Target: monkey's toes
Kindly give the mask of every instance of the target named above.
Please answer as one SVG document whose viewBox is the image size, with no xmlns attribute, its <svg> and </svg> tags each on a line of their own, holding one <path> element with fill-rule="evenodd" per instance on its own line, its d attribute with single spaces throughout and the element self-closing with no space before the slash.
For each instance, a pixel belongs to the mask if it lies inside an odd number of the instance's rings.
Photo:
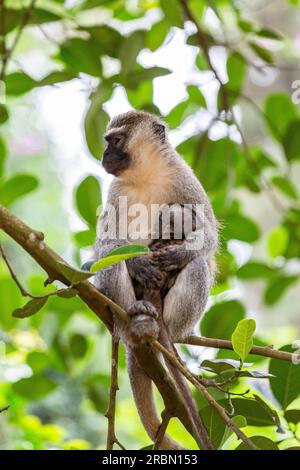
<svg viewBox="0 0 300 470">
<path fill-rule="evenodd" d="M 133 317 L 130 323 L 130 334 L 133 344 L 139 344 L 148 341 L 152 339 L 157 339 L 159 334 L 159 328 L 157 323 L 155 319 L 151 316 L 143 314 L 140 314 Z"/>
<path fill-rule="evenodd" d="M 129 309 L 127 312 L 129 316 L 133 317 L 141 315 L 145 315 L 153 318 L 156 319 L 158 318 L 158 314 L 156 309 L 152 303 L 148 301 L 144 300 L 139 300 L 141 301 L 136 301 Z"/>
</svg>

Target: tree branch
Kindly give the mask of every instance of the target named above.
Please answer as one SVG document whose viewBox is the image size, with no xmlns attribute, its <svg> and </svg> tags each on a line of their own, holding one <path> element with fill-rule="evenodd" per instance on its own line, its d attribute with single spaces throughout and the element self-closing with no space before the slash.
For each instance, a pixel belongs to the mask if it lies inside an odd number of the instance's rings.
<svg viewBox="0 0 300 470">
<path fill-rule="evenodd" d="M 112 336 L 112 345 L 111 368 L 111 379 L 108 409 L 106 415 L 108 422 L 107 444 L 106 447 L 107 450 L 112 450 L 115 443 L 122 449 L 125 450 L 124 446 L 120 443 L 116 436 L 115 429 L 115 421 L 116 399 L 116 394 L 119 389 L 118 384 L 118 359 L 119 343 L 119 339 L 113 331 Z"/>
<path fill-rule="evenodd" d="M 175 355 L 169 352 L 165 347 L 161 345 L 158 341 L 154 340 L 152 343 L 156 349 L 160 351 L 164 355 L 165 359 L 171 362 L 174 366 L 178 368 L 183 375 L 190 381 L 205 399 L 214 409 L 223 420 L 225 423 L 251 450 L 260 450 L 235 424 L 227 414 L 225 410 L 210 394 L 202 383 L 196 379 L 190 371 L 179 362 Z"/>
<path fill-rule="evenodd" d="M 179 343 L 197 346 L 209 347 L 210 348 L 222 349 L 233 350 L 233 346 L 231 341 L 227 340 L 211 338 L 193 336 L 189 336 L 189 337 L 179 342 Z M 249 354 L 263 356 L 291 362 L 294 361 L 300 361 L 300 354 L 276 350 L 269 346 L 261 347 L 263 346 L 253 346 Z"/>
<path fill-rule="evenodd" d="M 157 433 L 153 448 L 153 450 L 159 450 L 163 439 L 167 429 L 169 423 L 172 417 L 171 411 L 164 409 L 161 415 L 162 419 L 162 421 Z"/>
</svg>

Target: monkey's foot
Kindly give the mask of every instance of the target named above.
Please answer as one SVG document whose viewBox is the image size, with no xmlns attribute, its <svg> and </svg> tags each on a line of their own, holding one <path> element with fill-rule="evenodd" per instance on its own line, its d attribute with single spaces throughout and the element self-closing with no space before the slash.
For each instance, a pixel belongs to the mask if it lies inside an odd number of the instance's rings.
<svg viewBox="0 0 300 470">
<path fill-rule="evenodd" d="M 128 311 L 128 315 L 131 317 L 130 328 L 130 336 L 133 343 L 136 344 L 148 341 L 151 339 L 157 339 L 159 334 L 159 328 L 157 322 L 158 314 L 154 306 L 150 302 L 143 300 L 134 303 Z"/>
</svg>

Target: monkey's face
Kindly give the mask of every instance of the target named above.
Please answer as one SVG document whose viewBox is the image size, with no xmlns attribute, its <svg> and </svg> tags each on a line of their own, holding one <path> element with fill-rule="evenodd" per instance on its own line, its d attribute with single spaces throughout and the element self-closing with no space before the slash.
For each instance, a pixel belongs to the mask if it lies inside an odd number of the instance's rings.
<svg viewBox="0 0 300 470">
<path fill-rule="evenodd" d="M 130 112 L 116 116 L 109 124 L 105 138 L 107 145 L 102 162 L 104 169 L 109 173 L 126 180 L 139 180 L 149 171 L 149 167 L 152 166 L 157 152 L 166 141 L 165 128 L 164 124 L 155 116 L 142 111 L 130 111 Z"/>
<path fill-rule="evenodd" d="M 106 138 L 107 145 L 106 149 L 103 155 L 102 164 L 107 173 L 113 174 L 114 176 L 118 176 L 128 168 L 130 164 L 130 158 L 129 154 L 125 150 L 126 136 L 121 133 L 113 133 L 106 135 L 105 140 Z"/>
</svg>

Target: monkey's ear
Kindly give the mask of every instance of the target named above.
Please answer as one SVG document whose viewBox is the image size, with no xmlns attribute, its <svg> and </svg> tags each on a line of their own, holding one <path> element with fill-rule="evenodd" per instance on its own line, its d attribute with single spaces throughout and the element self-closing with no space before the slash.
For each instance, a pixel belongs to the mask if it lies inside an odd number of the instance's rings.
<svg viewBox="0 0 300 470">
<path fill-rule="evenodd" d="M 156 122 L 154 122 L 153 125 L 154 134 L 159 137 L 162 142 L 164 142 L 166 138 L 166 129 L 164 125 L 160 123 Z"/>
</svg>

